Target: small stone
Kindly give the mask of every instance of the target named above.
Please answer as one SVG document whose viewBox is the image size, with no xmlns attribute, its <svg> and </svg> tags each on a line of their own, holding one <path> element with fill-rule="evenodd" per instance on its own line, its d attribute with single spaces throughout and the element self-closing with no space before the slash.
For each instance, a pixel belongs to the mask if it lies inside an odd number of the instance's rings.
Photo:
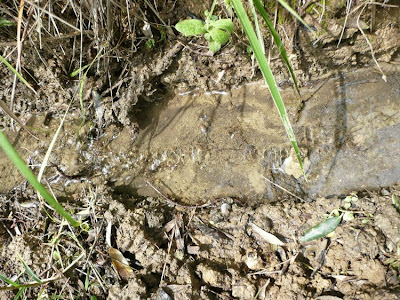
<svg viewBox="0 0 400 300">
<path fill-rule="evenodd" d="M 249 269 L 254 270 L 258 270 L 262 269 L 262 262 L 261 258 L 256 254 L 258 253 L 253 252 L 249 252 L 247 255 L 246 264 Z"/>
<path fill-rule="evenodd" d="M 225 216 L 229 215 L 229 211 L 230 212 L 232 207 L 231 206 L 229 203 L 222 203 L 221 206 L 221 213 L 224 217 Z"/>
</svg>

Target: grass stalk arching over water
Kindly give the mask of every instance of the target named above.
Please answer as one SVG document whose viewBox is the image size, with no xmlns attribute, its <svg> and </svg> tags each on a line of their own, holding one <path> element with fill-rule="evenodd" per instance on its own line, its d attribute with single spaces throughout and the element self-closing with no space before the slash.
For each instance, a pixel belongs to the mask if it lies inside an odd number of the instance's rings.
<svg viewBox="0 0 400 300">
<path fill-rule="evenodd" d="M 26 178 L 36 191 L 38 191 L 51 207 L 53 208 L 73 226 L 78 227 L 81 223 L 73 218 L 69 213 L 65 211 L 63 207 L 59 204 L 47 190 L 37 179 L 30 169 L 26 165 L 24 161 L 11 144 L 4 133 L 0 129 L 0 145 L 6 154 L 17 168 L 22 174 Z"/>
<path fill-rule="evenodd" d="M 241 0 L 231 0 L 231 4 L 232 4 L 236 13 L 249 41 L 251 46 L 259 65 L 261 71 L 270 91 L 272 97 L 277 108 L 286 132 L 291 143 L 295 151 L 297 159 L 302 170 L 304 176 L 305 178 L 305 173 L 303 164 L 299 148 L 283 101 L 279 91 L 275 80 L 271 70 L 268 63 L 267 59 L 264 54 L 262 48 L 247 14 L 242 4 Z"/>
</svg>

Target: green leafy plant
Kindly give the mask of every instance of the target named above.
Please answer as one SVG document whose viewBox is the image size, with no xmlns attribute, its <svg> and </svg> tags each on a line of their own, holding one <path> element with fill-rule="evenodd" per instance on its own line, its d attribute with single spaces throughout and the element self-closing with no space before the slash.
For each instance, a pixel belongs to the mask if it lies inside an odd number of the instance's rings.
<svg viewBox="0 0 400 300">
<path fill-rule="evenodd" d="M 229 19 L 218 19 L 218 17 L 212 15 L 216 0 L 214 2 L 210 12 L 206 10 L 204 14 L 206 17 L 205 21 L 197 19 L 190 19 L 181 21 L 176 24 L 175 28 L 181 33 L 186 36 L 197 36 L 204 35 L 204 37 L 208 42 L 210 52 L 214 53 L 220 50 L 221 46 L 227 43 L 234 28 L 233 22 Z"/>
</svg>

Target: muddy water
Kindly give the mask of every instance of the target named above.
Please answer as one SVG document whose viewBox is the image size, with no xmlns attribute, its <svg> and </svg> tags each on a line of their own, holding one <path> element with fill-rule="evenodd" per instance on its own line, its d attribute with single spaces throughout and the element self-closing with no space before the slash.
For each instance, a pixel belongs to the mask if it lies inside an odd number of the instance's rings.
<svg viewBox="0 0 400 300">
<path fill-rule="evenodd" d="M 306 164 L 307 183 L 301 175 L 275 107 L 269 96 L 267 87 L 261 82 L 244 85 L 228 91 L 200 94 L 195 91 L 184 93 L 170 93 L 162 100 L 147 107 L 141 107 L 141 111 L 132 116 L 132 125 L 124 127 L 122 131 L 114 126 L 108 126 L 98 139 L 87 143 L 76 143 L 76 128 L 79 123 L 79 115 L 71 115 L 71 124 L 59 138 L 57 147 L 53 152 L 51 161 L 57 164 L 69 175 L 80 174 L 95 185 L 108 184 L 114 192 L 137 196 L 155 196 L 156 192 L 147 185 L 148 180 L 168 194 L 187 202 L 196 203 L 212 198 L 231 196 L 245 198 L 274 200 L 287 193 L 276 187 L 272 182 L 304 199 L 311 199 L 317 196 L 339 195 L 354 191 L 389 186 L 400 181 L 400 69 L 394 65 L 383 66 L 388 79 L 385 83 L 374 69 L 362 69 L 348 73 L 337 73 L 331 78 L 312 83 L 307 87 L 301 88 L 301 98 L 290 88 L 281 90 Z M 34 162 L 40 162 L 39 154 L 46 150 L 46 141 L 50 141 L 52 135 L 50 131 L 58 126 L 58 122 L 54 122 L 49 132 L 42 134 L 39 142 L 32 141 L 29 136 L 19 134 L 11 138 L 20 151 Z M 10 177 L 7 172 L 2 172 L 3 189 L 7 190 L 22 179 L 16 175 Z M 80 186 L 71 181 L 67 187 L 63 181 L 59 190 L 72 192 Z M 33 126 L 41 127 L 41 118 L 37 117 Z M 9 163 L 3 158 L 2 166 L 6 169 Z"/>
<path fill-rule="evenodd" d="M 140 132 L 132 146 L 129 159 L 136 162 L 126 170 L 115 170 L 113 186 L 143 196 L 153 195 L 154 191 L 146 185 L 146 180 L 156 183 L 173 195 L 191 202 L 209 198 L 227 196 L 260 198 L 273 200 L 283 191 L 265 180 L 263 176 L 302 198 L 336 195 L 363 189 L 374 189 L 400 182 L 400 101 L 399 68 L 389 65 L 384 67 L 389 80 L 385 83 L 374 69 L 363 69 L 348 73 L 338 73 L 332 78 L 317 82 L 301 90 L 301 98 L 291 89 L 281 91 L 287 106 L 305 162 L 308 182 L 304 180 L 294 158 L 276 110 L 266 87 L 261 83 L 253 83 L 224 92 L 218 92 L 200 95 L 194 91 L 190 93 L 170 95 L 157 105 L 143 112 L 137 120 Z M 126 143 L 125 130 L 113 143 L 116 150 Z"/>
</svg>

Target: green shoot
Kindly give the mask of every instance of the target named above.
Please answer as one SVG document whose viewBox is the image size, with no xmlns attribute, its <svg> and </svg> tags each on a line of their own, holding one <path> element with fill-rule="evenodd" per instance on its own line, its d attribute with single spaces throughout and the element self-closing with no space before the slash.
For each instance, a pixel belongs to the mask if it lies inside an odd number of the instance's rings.
<svg viewBox="0 0 400 300">
<path fill-rule="evenodd" d="M 305 176 L 304 168 L 299 148 L 289 119 L 287 114 L 286 109 L 280 94 L 275 80 L 266 58 L 249 19 L 245 10 L 240 0 L 232 0 L 231 2 L 242 26 L 248 38 L 257 60 L 264 78 L 269 88 L 271 95 L 278 110 L 281 119 L 289 139 L 295 151 L 296 155 L 304 176 Z"/>
<path fill-rule="evenodd" d="M 22 263 L 25 269 L 25 270 L 29 276 L 37 282 L 37 283 L 42 284 L 42 282 L 39 278 L 33 271 L 25 262 L 19 255 L 18 257 L 19 259 Z"/>
<path fill-rule="evenodd" d="M 214 1 L 210 12 L 206 10 L 205 13 L 206 19 L 204 23 L 202 20 L 192 19 L 184 20 L 177 23 L 175 27 L 179 32 L 186 36 L 193 36 L 204 35 L 204 37 L 208 42 L 210 52 L 215 53 L 226 43 L 227 43 L 234 28 L 233 22 L 229 19 L 218 19 L 218 17 L 212 15 L 212 14 L 216 1 Z"/>
<path fill-rule="evenodd" d="M 30 169 L 26 165 L 24 161 L 11 144 L 5 135 L 1 130 L 0 132 L 0 145 L 6 154 L 17 168 L 22 174 L 29 182 L 33 186 L 36 191 L 40 193 L 42 197 L 46 200 L 49 205 L 53 208 L 70 223 L 73 227 L 77 227 L 81 224 L 70 216 L 56 200 L 52 196 L 46 189 L 37 179 Z"/>
<path fill-rule="evenodd" d="M 20 286 L 19 284 L 12 280 L 1 274 L 0 275 L 0 280 L 1 280 L 14 287 L 19 288 Z"/>
</svg>

